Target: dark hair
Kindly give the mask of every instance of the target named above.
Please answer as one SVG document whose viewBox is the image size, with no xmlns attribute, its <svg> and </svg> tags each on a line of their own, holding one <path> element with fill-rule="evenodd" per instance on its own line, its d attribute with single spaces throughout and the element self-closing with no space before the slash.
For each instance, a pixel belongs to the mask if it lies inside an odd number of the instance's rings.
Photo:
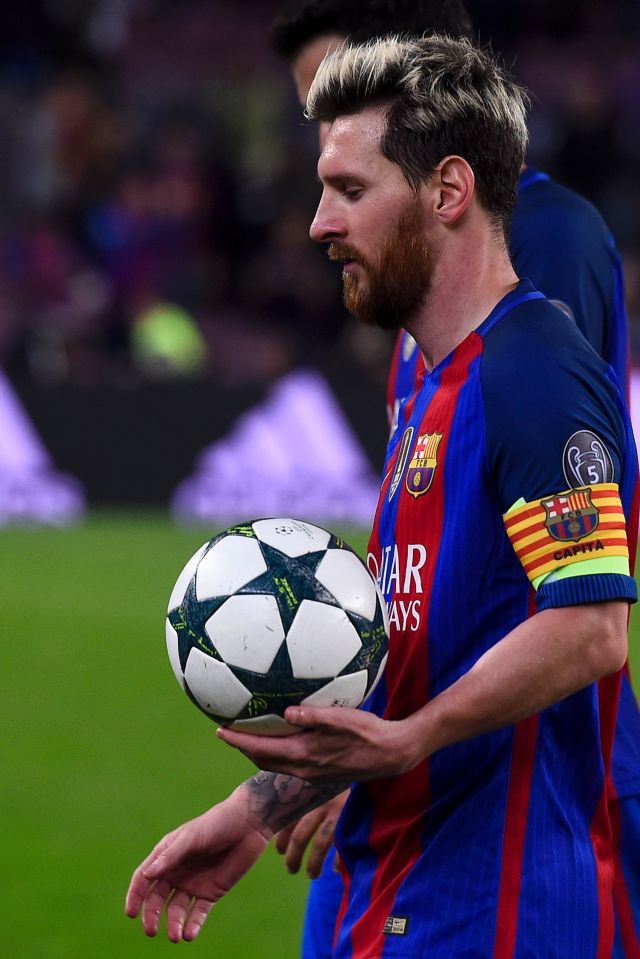
<svg viewBox="0 0 640 959">
<path fill-rule="evenodd" d="M 276 52 L 287 61 L 294 60 L 304 46 L 320 36 L 332 33 L 347 37 L 352 43 L 360 43 L 394 34 L 417 36 L 430 32 L 473 38 L 474 34 L 472 21 L 463 0 L 299 0 L 276 18 L 271 29 L 271 42 Z"/>
<path fill-rule="evenodd" d="M 390 37 L 365 44 L 342 46 L 322 62 L 308 95 L 307 117 L 331 122 L 340 116 L 357 113 L 371 106 L 387 106 L 386 125 L 379 146 L 384 157 L 397 164 L 414 190 L 427 181 L 441 160 L 450 155 L 462 156 L 473 169 L 479 201 L 506 234 L 517 197 L 518 178 L 527 145 L 526 111 L 529 97 L 500 67 L 492 56 L 466 40 L 434 35 L 409 40 Z"/>
</svg>

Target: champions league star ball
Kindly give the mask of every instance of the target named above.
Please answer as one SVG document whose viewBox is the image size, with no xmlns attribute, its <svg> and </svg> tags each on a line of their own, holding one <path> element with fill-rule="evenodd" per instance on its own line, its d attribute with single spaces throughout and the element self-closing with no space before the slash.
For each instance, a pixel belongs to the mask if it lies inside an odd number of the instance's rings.
<svg viewBox="0 0 640 959">
<path fill-rule="evenodd" d="M 240 730 L 272 736 L 299 732 L 282 718 L 288 705 L 360 706 L 377 684 L 387 659 L 388 622 L 384 600 L 366 566 L 344 541 L 321 528 L 295 519 L 263 519 L 232 527 L 209 541 L 189 561 L 179 577 L 170 598 L 166 626 L 168 654 L 177 680 L 194 704 L 216 722 Z"/>
</svg>

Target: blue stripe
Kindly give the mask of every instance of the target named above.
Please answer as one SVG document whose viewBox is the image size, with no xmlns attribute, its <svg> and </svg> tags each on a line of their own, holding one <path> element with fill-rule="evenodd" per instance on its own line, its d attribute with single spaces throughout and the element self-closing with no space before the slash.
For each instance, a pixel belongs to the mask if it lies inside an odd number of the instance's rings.
<svg viewBox="0 0 640 959">
<path fill-rule="evenodd" d="M 604 770 L 599 746 L 600 738 L 597 686 L 592 685 L 541 713 L 528 817 L 523 869 L 524 878 L 518 918 L 518 932 L 514 959 L 530 959 L 534 942 L 537 955 L 550 959 L 566 959 L 571 956 L 595 959 L 595 945 L 598 941 L 599 913 L 596 867 L 589 829 L 604 787 Z"/>
</svg>

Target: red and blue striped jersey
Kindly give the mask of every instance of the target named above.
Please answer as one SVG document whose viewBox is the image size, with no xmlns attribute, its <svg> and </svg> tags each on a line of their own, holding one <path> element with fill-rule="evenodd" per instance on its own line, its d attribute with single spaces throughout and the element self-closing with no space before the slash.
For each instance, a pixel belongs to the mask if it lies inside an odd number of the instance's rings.
<svg viewBox="0 0 640 959">
<path fill-rule="evenodd" d="M 516 273 L 531 280 L 532 284 L 571 317 L 590 344 L 611 367 L 627 399 L 629 388 L 628 324 L 625 306 L 621 262 L 613 237 L 597 210 L 584 198 L 554 182 L 548 175 L 529 166 L 520 176 L 518 201 L 513 216 L 510 239 L 510 252 Z M 623 677 L 613 764 L 613 792 L 618 799 L 640 794 L 640 715 L 627 668 Z M 387 404 L 390 421 L 394 428 L 401 402 L 410 395 L 424 372 L 423 359 L 412 337 L 403 331 L 397 340 L 387 386 Z"/>
<path fill-rule="evenodd" d="M 637 591 L 629 570 L 625 523 L 633 508 L 637 466 L 629 422 L 615 379 L 570 322 L 526 281 L 497 305 L 488 319 L 431 372 L 401 408 L 398 428 L 390 441 L 368 560 L 389 605 L 391 636 L 388 666 L 368 708 L 389 719 L 400 719 L 416 711 L 461 677 L 486 651 L 538 609 L 613 599 L 634 600 Z M 338 959 L 433 959 L 610 957 L 613 940 L 612 857 L 606 788 L 620 676 L 586 689 L 519 724 L 442 749 L 405 775 L 355 786 L 338 826 L 337 843 L 346 879 L 335 952 Z"/>
</svg>

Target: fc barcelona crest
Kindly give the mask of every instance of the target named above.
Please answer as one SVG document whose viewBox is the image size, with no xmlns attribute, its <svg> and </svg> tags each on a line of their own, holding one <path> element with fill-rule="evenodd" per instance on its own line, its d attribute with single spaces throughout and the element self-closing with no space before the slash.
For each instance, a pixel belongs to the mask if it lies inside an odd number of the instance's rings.
<svg viewBox="0 0 640 959">
<path fill-rule="evenodd" d="M 599 523 L 599 513 L 597 507 L 591 502 L 591 488 L 579 488 L 540 502 L 546 511 L 545 525 L 551 536 L 561 542 L 577 542 L 595 530 Z"/>
<path fill-rule="evenodd" d="M 412 458 L 408 466 L 405 483 L 406 489 L 412 496 L 417 497 L 427 492 L 432 483 L 437 464 L 437 453 L 439 445 L 443 437 L 441 433 L 419 435 Z"/>
</svg>

